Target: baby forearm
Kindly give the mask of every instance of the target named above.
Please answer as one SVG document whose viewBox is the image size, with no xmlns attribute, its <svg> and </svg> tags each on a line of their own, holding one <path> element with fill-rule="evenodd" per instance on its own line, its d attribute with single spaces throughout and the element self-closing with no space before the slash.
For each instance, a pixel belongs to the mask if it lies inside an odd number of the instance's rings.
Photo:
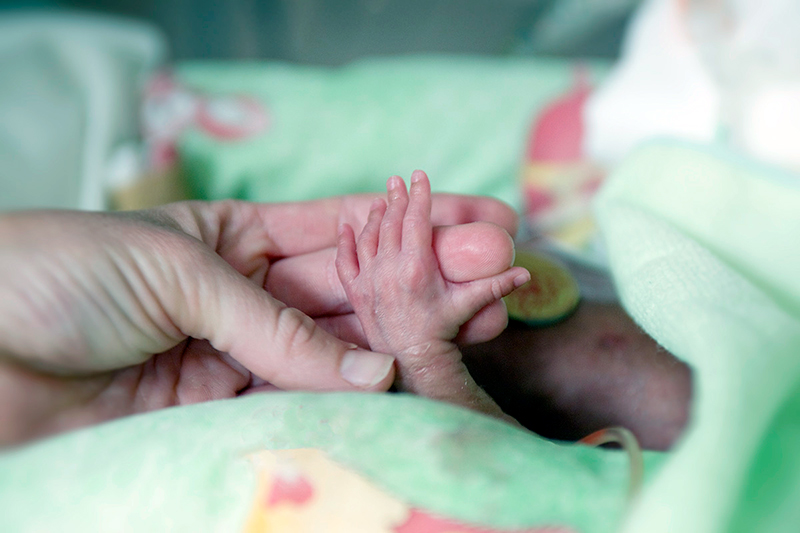
<svg viewBox="0 0 800 533">
<path fill-rule="evenodd" d="M 462 355 L 456 343 L 441 341 L 433 341 L 405 349 L 396 354 L 397 358 L 396 386 L 402 391 L 409 392 L 450 403 L 461 405 L 489 415 L 501 418 L 508 418 L 494 401 L 476 384 L 462 361 Z M 442 382 L 452 386 L 443 388 Z"/>
</svg>

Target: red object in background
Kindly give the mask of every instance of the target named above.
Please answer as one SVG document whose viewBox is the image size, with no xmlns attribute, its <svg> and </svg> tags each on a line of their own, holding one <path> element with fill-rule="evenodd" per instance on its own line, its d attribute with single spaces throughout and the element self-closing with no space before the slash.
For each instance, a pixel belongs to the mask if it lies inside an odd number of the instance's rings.
<svg viewBox="0 0 800 533">
<path fill-rule="evenodd" d="M 270 124 L 268 109 L 257 98 L 247 95 L 204 95 L 180 84 L 170 72 L 162 72 L 152 78 L 145 89 L 145 96 L 141 112 L 142 127 L 147 147 L 150 167 L 156 170 L 164 170 L 176 165 L 178 157 L 177 141 L 188 129 L 197 128 L 214 138 L 227 141 L 245 140 L 267 131 Z"/>
<path fill-rule="evenodd" d="M 263 132 L 268 128 L 269 122 L 265 108 L 256 98 L 245 95 L 205 97 L 201 99 L 197 114 L 197 123 L 203 131 L 219 139 L 228 140 L 237 140 L 249 138 Z"/>
<path fill-rule="evenodd" d="M 554 195 L 545 189 L 531 186 L 524 189 L 524 196 L 526 208 L 526 212 L 530 214 L 534 214 L 545 211 L 554 207 L 557 201 Z"/>
<path fill-rule="evenodd" d="M 591 200 L 603 181 L 604 171 L 584 153 L 584 138 L 586 131 L 583 112 L 592 91 L 589 81 L 589 74 L 585 67 L 577 66 L 574 70 L 574 81 L 571 88 L 550 102 L 533 118 L 528 135 L 521 181 L 521 189 L 526 222 L 534 234 L 546 237 L 575 250 L 584 250 L 590 243 L 596 231 L 591 214 Z"/>
<path fill-rule="evenodd" d="M 577 68 L 576 73 L 576 81 L 571 91 L 548 105 L 538 116 L 534 122 L 529 137 L 526 155 L 528 163 L 535 162 L 558 162 L 563 163 L 579 161 L 583 159 L 583 139 L 584 135 L 583 108 L 591 92 L 591 88 L 587 80 L 587 76 L 583 68 Z"/>
</svg>

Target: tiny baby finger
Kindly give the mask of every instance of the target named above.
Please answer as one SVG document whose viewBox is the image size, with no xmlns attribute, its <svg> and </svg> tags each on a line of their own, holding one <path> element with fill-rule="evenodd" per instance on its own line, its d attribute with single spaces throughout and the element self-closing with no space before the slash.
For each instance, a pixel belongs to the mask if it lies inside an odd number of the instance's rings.
<svg viewBox="0 0 800 533">
<path fill-rule="evenodd" d="M 403 223 L 402 249 L 414 249 L 425 253 L 432 249 L 431 199 L 430 183 L 424 173 L 415 173 L 412 177 L 409 203 Z"/>
<path fill-rule="evenodd" d="M 337 253 L 335 261 L 336 270 L 342 284 L 346 289 L 349 284 L 359 273 L 359 262 L 356 252 L 356 248 L 354 232 L 352 228 L 349 224 L 342 224 L 339 228 L 337 243 Z"/>
<path fill-rule="evenodd" d="M 358 258 L 361 265 L 375 256 L 377 252 L 379 244 L 380 228 L 386 209 L 386 203 L 380 199 L 376 199 L 373 203 L 369 213 L 367 222 L 358 238 Z"/>
<path fill-rule="evenodd" d="M 401 244 L 402 222 L 405 215 L 408 203 L 408 196 L 405 184 L 399 176 L 392 176 L 387 182 L 387 188 L 389 199 L 389 203 L 381 225 L 380 246 L 381 250 L 391 251 L 400 249 Z"/>
</svg>

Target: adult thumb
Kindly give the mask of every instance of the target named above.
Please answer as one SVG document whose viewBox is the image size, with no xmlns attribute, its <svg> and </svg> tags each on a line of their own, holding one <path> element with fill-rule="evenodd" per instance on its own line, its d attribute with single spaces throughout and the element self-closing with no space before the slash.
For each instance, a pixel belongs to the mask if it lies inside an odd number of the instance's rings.
<svg viewBox="0 0 800 533">
<path fill-rule="evenodd" d="M 177 317 L 173 318 L 177 326 L 190 336 L 207 339 L 216 349 L 228 353 L 256 375 L 282 389 L 297 389 L 321 391 L 348 390 L 385 391 L 394 381 L 394 356 L 368 351 L 342 341 L 319 327 L 311 318 L 273 298 L 262 288 L 239 273 L 215 254 L 203 254 L 203 260 L 194 263 L 190 282 L 181 284 L 183 294 L 192 294 L 196 305 L 186 305 L 187 300 L 173 302 Z"/>
</svg>

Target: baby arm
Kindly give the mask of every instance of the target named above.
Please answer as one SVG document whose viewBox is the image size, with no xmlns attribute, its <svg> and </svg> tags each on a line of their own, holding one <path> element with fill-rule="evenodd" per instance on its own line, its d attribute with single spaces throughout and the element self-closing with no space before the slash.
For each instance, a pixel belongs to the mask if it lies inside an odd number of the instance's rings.
<svg viewBox="0 0 800 533">
<path fill-rule="evenodd" d="M 402 390 L 461 405 L 497 416 L 504 416 L 499 408 L 474 382 L 462 362 L 461 352 L 454 341 L 460 327 L 479 311 L 528 281 L 530 275 L 525 269 L 514 267 L 494 276 L 460 283 L 450 282 L 443 277 L 432 245 L 431 204 L 430 183 L 423 172 L 412 174 L 410 194 L 399 177 L 391 177 L 387 184 L 389 203 L 377 199 L 372 205 L 367 222 L 357 241 L 352 227 L 345 225 L 340 229 L 336 263 L 338 274 L 372 349 L 395 355 L 397 359 L 397 387 Z"/>
</svg>

